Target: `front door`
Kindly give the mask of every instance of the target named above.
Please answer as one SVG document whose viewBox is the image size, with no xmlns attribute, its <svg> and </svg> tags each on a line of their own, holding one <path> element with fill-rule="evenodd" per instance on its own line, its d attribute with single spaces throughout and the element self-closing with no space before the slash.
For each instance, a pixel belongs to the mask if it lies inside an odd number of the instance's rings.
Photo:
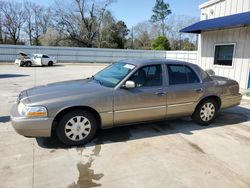
<svg viewBox="0 0 250 188">
<path fill-rule="evenodd" d="M 163 82 L 162 65 L 156 65 L 146 66 L 138 69 L 128 80 L 135 81 L 136 87 L 132 89 L 121 88 L 115 91 L 114 96 L 114 124 L 123 124 L 141 122 L 145 121 L 161 119 L 165 118 L 166 114 L 166 89 L 164 85 L 163 87 Z"/>
<path fill-rule="evenodd" d="M 167 69 L 168 81 L 169 83 L 167 87 L 167 118 L 186 115 L 191 115 L 195 109 L 196 105 L 196 101 L 202 96 L 203 90 L 203 85 L 201 81 L 197 75 L 192 68 L 186 65 L 177 65 L 175 64 L 171 65 L 167 65 Z"/>
</svg>

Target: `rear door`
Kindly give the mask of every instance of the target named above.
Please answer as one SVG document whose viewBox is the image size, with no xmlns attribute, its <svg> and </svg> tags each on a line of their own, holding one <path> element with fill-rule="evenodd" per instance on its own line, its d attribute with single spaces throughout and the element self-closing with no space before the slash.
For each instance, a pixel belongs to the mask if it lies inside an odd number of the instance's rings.
<svg viewBox="0 0 250 188">
<path fill-rule="evenodd" d="M 50 60 L 50 58 L 46 55 L 42 55 L 42 65 L 48 65 L 48 63 Z"/>
<path fill-rule="evenodd" d="M 181 64 L 168 64 L 167 67 L 167 72 L 166 70 L 168 80 L 167 93 L 167 117 L 171 117 L 187 115 L 191 115 L 195 109 L 197 100 L 203 95 L 203 85 L 201 81 L 201 80 L 196 73 L 190 66 Z"/>
</svg>

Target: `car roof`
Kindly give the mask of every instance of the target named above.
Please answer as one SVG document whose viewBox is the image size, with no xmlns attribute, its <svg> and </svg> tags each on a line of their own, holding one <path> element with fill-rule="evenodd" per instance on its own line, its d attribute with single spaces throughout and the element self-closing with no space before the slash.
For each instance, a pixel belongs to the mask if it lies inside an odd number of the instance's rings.
<svg viewBox="0 0 250 188">
<path fill-rule="evenodd" d="M 46 54 L 34 54 L 32 55 L 41 56 Z"/>
<path fill-rule="evenodd" d="M 162 63 L 169 64 L 191 64 L 191 63 L 183 61 L 168 59 L 125 59 L 118 62 L 123 62 L 139 66 L 141 66 L 155 64 L 164 64 Z"/>
</svg>

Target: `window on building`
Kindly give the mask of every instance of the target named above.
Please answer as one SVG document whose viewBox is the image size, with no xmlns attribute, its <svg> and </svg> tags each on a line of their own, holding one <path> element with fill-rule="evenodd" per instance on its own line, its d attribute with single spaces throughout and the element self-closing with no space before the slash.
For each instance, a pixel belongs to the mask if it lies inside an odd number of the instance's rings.
<svg viewBox="0 0 250 188">
<path fill-rule="evenodd" d="M 224 45 L 225 44 L 221 45 L 217 45 L 215 46 L 215 50 L 214 65 L 228 66 L 232 66 L 233 58 L 234 54 L 234 50 L 235 46 L 234 44 L 228 44 Z"/>
</svg>

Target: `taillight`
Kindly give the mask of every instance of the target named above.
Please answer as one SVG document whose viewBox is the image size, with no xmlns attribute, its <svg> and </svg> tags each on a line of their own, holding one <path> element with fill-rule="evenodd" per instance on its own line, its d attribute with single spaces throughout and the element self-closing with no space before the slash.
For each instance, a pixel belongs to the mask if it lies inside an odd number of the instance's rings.
<svg viewBox="0 0 250 188">
<path fill-rule="evenodd" d="M 236 81 L 235 84 L 234 83 L 231 87 L 230 85 L 230 92 L 233 94 L 238 94 L 239 92 L 239 85 Z"/>
</svg>

